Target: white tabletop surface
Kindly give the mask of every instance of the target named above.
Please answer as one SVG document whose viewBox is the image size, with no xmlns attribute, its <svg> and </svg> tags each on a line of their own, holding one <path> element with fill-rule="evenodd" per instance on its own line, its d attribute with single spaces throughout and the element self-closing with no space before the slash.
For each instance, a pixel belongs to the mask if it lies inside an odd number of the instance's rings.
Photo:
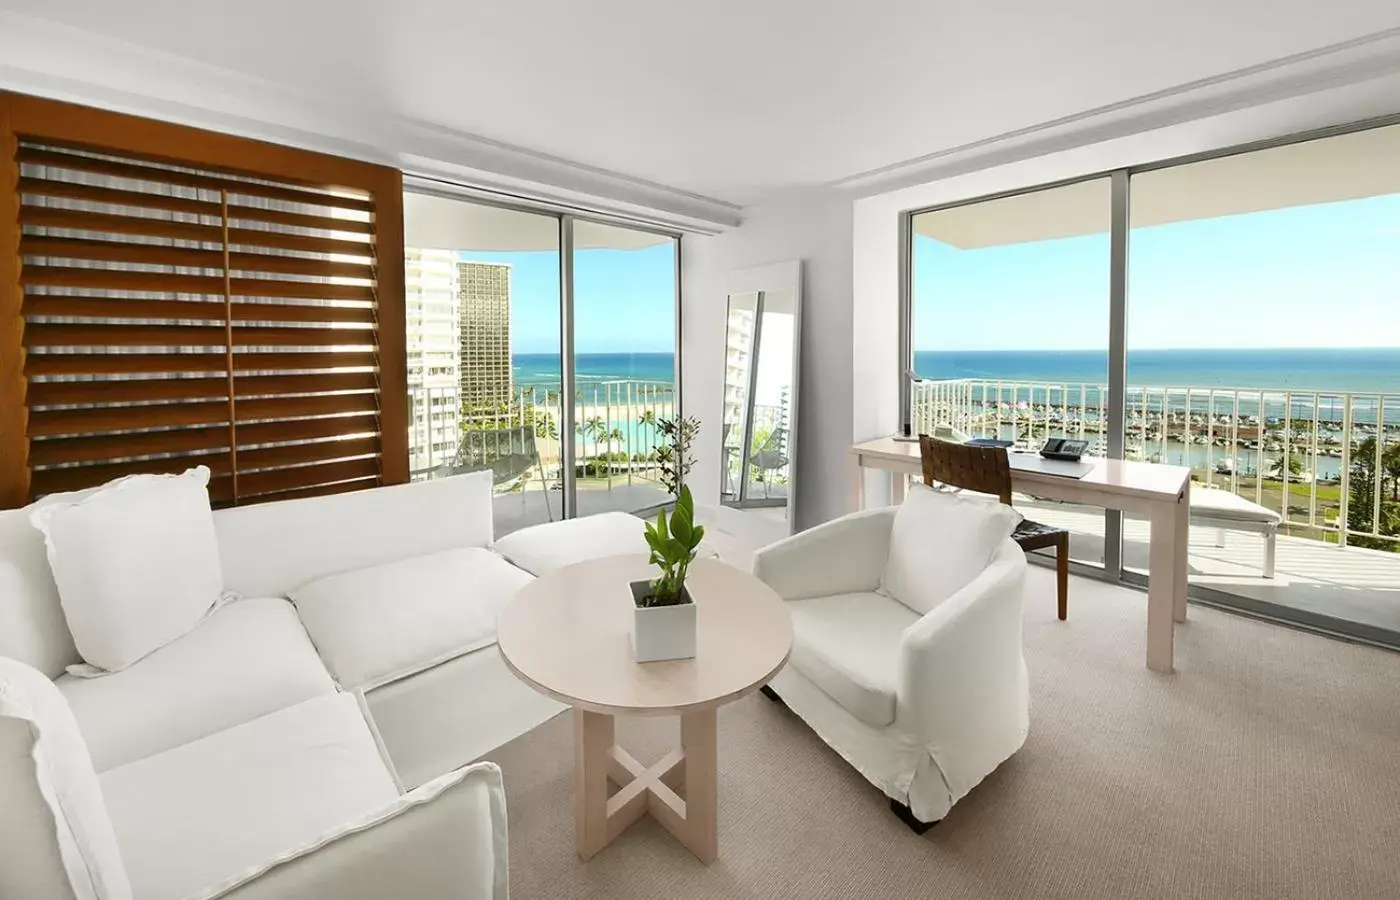
<svg viewBox="0 0 1400 900">
<path fill-rule="evenodd" d="M 697 650 L 695 659 L 636 663 L 629 640 L 634 607 L 628 583 L 654 576 L 656 569 L 641 555 L 603 558 L 572 565 L 547 573 L 520 590 L 502 610 L 498 625 L 498 645 L 508 666 L 535 689 L 574 706 L 597 712 L 617 714 L 679 714 L 713 708 L 733 700 L 767 682 L 786 662 L 792 646 L 791 618 L 784 602 L 773 590 L 753 576 L 713 559 L 692 562 L 686 583 L 697 608 Z"/>
<path fill-rule="evenodd" d="M 1169 499 L 1180 495 L 1189 480 L 1190 468 L 1131 460 L 1116 460 L 1085 456 L 1082 462 L 1093 465 L 1092 470 L 1076 481 L 1086 488 L 1094 488 L 1152 499 Z M 853 446 L 851 452 L 864 456 L 890 460 L 908 465 L 917 465 L 920 459 L 920 448 L 917 441 L 908 442 L 895 440 L 892 436 L 859 443 Z M 1013 478 L 1018 482 L 1064 482 L 1066 477 L 1013 468 Z"/>
</svg>

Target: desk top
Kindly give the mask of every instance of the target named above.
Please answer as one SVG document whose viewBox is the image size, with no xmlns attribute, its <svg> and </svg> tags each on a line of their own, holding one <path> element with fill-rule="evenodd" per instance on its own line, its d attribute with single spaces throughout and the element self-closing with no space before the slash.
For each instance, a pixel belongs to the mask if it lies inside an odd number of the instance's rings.
<svg viewBox="0 0 1400 900">
<path fill-rule="evenodd" d="M 505 662 L 517 675 L 543 693 L 577 707 L 608 714 L 681 714 L 719 707 L 766 683 L 786 662 L 792 646 L 792 626 L 787 606 L 771 588 L 751 575 L 713 559 L 692 562 L 686 582 L 697 611 L 697 651 L 694 659 L 636 663 L 629 642 L 634 605 L 628 583 L 656 574 L 644 555 L 599 558 L 550 571 L 522 588 L 504 607 L 498 621 L 498 644 Z"/>
<path fill-rule="evenodd" d="M 1084 488 L 1153 500 L 1172 499 L 1180 495 L 1189 481 L 1191 470 L 1187 467 L 1128 460 L 1114 460 L 1087 456 L 1082 461 L 1093 466 L 1092 470 L 1078 479 L 1015 468 L 1013 455 L 1012 483 L 1018 490 L 1035 483 L 1062 485 L 1077 484 Z M 898 441 L 890 436 L 852 445 L 851 452 L 865 459 L 886 460 L 905 467 L 919 464 L 921 454 L 918 442 Z"/>
</svg>

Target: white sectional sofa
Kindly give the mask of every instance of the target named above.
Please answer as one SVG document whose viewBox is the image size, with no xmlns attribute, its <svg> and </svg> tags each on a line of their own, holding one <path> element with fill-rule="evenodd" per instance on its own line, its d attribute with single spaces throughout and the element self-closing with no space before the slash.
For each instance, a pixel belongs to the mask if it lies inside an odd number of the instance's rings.
<svg viewBox="0 0 1400 900">
<path fill-rule="evenodd" d="M 504 666 L 494 643 L 495 612 L 531 575 L 493 551 L 490 475 L 481 473 L 414 484 L 214 511 L 213 518 L 227 599 L 187 633 L 116 672 L 81 678 L 64 670 L 81 662 L 45 555 L 44 538 L 29 521 L 29 510 L 0 511 L 0 655 L 48 676 L 74 722 L 103 796 L 132 890 L 97 897 L 171 898 L 212 895 L 211 888 L 236 883 L 250 896 L 279 896 L 269 884 L 301 885 L 286 896 L 504 896 L 504 822 L 495 768 L 458 769 L 564 709 L 520 683 Z M 450 831 L 463 859 L 501 855 L 500 871 L 442 892 L 430 866 L 408 854 L 400 871 L 386 848 L 379 875 L 354 888 L 345 842 L 367 844 L 421 820 Z M 581 529 L 607 532 L 591 553 L 630 551 L 633 526 L 640 551 L 640 522 L 601 517 Z M 364 893 L 363 884 L 396 884 L 392 892 Z M 512 542 L 523 550 L 537 541 L 519 532 Z M 475 802 L 455 801 L 471 785 Z M 443 839 L 424 840 L 441 852 Z"/>
</svg>

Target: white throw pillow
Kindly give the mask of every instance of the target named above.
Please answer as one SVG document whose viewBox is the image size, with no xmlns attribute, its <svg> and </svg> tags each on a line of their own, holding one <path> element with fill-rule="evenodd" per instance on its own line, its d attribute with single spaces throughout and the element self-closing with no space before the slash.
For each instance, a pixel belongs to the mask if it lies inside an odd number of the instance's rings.
<svg viewBox="0 0 1400 900">
<path fill-rule="evenodd" d="M 60 602 L 77 649 L 89 667 L 110 672 L 120 670 L 188 632 L 220 603 L 223 589 L 219 554 L 208 496 L 209 469 L 202 466 L 177 475 L 142 475 L 119 479 L 75 501 L 42 505 L 33 512 L 32 522 L 44 535 L 48 559 L 59 593 Z M 85 669 L 74 674 L 95 674 Z"/>
<path fill-rule="evenodd" d="M 74 897 L 95 900 L 130 900 L 132 892 L 98 780 L 76 722 L 60 691 L 45 675 L 17 661 L 0 656 L 0 799 L 0 897 Z"/>
<path fill-rule="evenodd" d="M 921 614 L 925 614 L 969 583 L 986 568 L 997 549 L 1023 518 L 1013 509 L 994 500 L 935 490 L 921 484 L 914 484 L 896 515 L 892 527 L 890 549 L 880 590 Z"/>
</svg>

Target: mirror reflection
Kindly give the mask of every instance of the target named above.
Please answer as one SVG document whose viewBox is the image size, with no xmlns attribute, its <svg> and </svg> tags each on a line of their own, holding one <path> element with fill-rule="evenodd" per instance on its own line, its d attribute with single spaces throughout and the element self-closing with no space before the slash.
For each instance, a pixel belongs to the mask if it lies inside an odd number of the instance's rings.
<svg viewBox="0 0 1400 900">
<path fill-rule="evenodd" d="M 722 503 L 739 508 L 788 508 L 793 480 L 792 459 L 797 337 L 797 298 L 795 289 L 730 294 L 727 323 L 725 401 L 723 416 Z"/>
</svg>

